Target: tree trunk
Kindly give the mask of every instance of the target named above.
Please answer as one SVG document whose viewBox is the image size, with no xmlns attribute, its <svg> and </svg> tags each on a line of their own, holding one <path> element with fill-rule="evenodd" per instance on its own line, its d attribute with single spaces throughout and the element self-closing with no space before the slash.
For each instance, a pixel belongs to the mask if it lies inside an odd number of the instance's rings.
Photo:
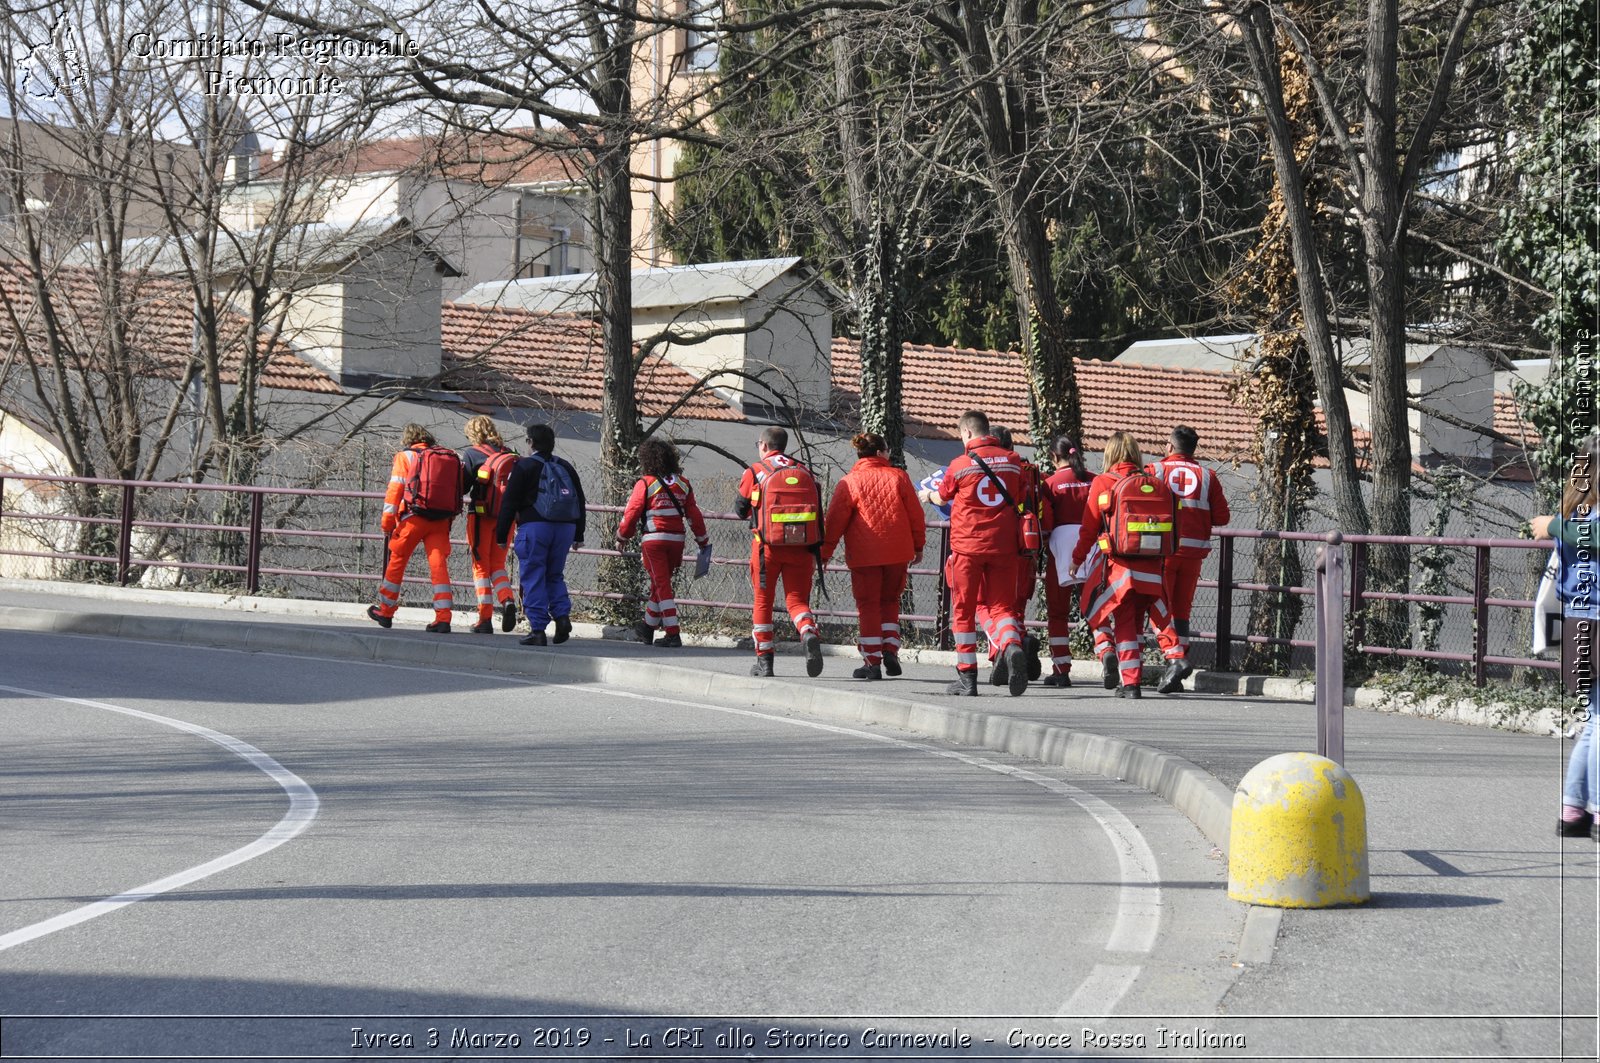
<svg viewBox="0 0 1600 1063">
<path fill-rule="evenodd" d="M 601 502 L 617 507 L 624 504 L 638 474 L 637 453 L 642 433 L 635 393 L 636 368 L 632 335 L 631 277 L 631 197 L 629 183 L 627 137 L 619 136 L 598 144 L 594 171 L 595 205 L 595 249 L 604 379 L 600 433 Z M 596 611 L 608 622 L 624 624 L 638 620 L 644 589 L 642 566 L 636 556 L 603 557 L 598 565 L 600 589 L 623 598 L 601 600 Z M 587 530 L 591 546 L 608 546 L 614 541 L 620 514 L 598 514 Z"/>
<path fill-rule="evenodd" d="M 1404 217 L 1396 144 L 1397 54 L 1398 16 L 1396 0 L 1369 0 L 1368 15 L 1364 128 L 1365 165 L 1362 186 L 1362 221 L 1370 319 L 1373 512 L 1372 530 L 1377 534 L 1403 536 L 1411 534 L 1410 489 L 1412 454 L 1406 395 Z M 1409 550 L 1403 545 L 1374 545 L 1370 553 L 1369 585 L 1374 590 L 1403 591 L 1409 588 Z M 1410 642 L 1407 603 L 1384 601 L 1371 606 L 1367 627 L 1368 637 L 1380 645 L 1403 646 Z"/>
<path fill-rule="evenodd" d="M 833 46 L 838 135 L 850 216 L 849 275 L 859 334 L 860 382 L 860 417 L 862 429 L 884 436 L 892 463 L 903 466 L 904 425 L 902 404 L 905 244 L 904 220 L 886 200 L 870 126 L 870 80 L 861 58 L 860 30 L 853 31 L 839 16 Z"/>
<path fill-rule="evenodd" d="M 1285 113 L 1283 87 L 1277 71 L 1275 33 L 1267 7 L 1256 3 L 1244 20 L 1245 42 L 1255 77 L 1262 91 L 1262 106 L 1268 129 L 1275 174 L 1282 192 L 1311 368 L 1322 401 L 1335 507 L 1343 531 L 1358 534 L 1369 531 L 1369 516 L 1357 474 L 1353 430 L 1344 393 L 1342 371 L 1334 345 L 1313 220 L 1295 151 L 1295 141 Z"/>
</svg>

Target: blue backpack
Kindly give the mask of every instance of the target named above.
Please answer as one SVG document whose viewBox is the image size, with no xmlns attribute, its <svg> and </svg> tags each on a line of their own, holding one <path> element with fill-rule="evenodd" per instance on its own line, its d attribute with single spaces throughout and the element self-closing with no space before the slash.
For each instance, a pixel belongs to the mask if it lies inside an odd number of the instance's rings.
<svg viewBox="0 0 1600 1063">
<path fill-rule="evenodd" d="M 563 523 L 576 523 L 580 515 L 579 496 L 572 475 L 565 466 L 553 457 L 543 461 L 537 494 L 533 507 L 538 516 L 545 521 Z"/>
</svg>

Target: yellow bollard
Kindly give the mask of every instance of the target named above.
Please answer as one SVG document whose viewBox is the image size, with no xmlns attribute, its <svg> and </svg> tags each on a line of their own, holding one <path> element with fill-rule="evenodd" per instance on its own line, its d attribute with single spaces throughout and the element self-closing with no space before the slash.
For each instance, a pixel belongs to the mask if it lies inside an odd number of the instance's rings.
<svg viewBox="0 0 1600 1063">
<path fill-rule="evenodd" d="M 1370 900 L 1364 799 L 1352 776 L 1333 760 L 1310 753 L 1285 753 L 1268 758 L 1252 768 L 1236 789 L 1231 818 L 1228 896 L 1232 899 L 1258 905 L 1293 908 L 1313 908 L 1362 903 Z"/>
</svg>

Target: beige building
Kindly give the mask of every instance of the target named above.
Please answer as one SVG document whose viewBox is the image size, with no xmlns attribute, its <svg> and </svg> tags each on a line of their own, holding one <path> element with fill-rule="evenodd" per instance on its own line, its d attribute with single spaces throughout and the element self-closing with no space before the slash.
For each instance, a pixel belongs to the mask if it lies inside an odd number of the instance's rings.
<svg viewBox="0 0 1600 1063">
<path fill-rule="evenodd" d="M 293 220 L 353 228 L 396 217 L 405 218 L 419 238 L 460 269 L 459 276 L 446 277 L 442 295 L 447 300 L 484 281 L 565 275 L 594 268 L 588 241 L 588 201 L 576 160 L 565 154 L 544 150 L 512 135 L 495 136 L 394 138 L 357 146 L 348 156 L 327 161 L 310 188 L 295 191 L 307 204 L 295 210 Z M 285 193 L 283 182 L 274 178 L 274 159 L 267 157 L 256 176 L 231 186 L 223 219 L 230 229 L 247 232 L 267 223 L 274 206 Z"/>
<path fill-rule="evenodd" d="M 718 68 L 719 48 L 713 25 L 724 16 L 721 0 L 645 0 L 649 18 L 677 20 L 696 27 L 664 26 L 641 41 L 630 91 L 642 118 L 662 125 L 677 124 L 687 116 L 704 111 L 707 102 L 704 97 Z M 658 233 L 661 222 L 674 203 L 673 176 L 683 151 L 680 141 L 659 137 L 641 142 L 633 150 L 631 161 L 633 197 L 632 225 L 635 267 L 645 268 L 673 265 L 673 257 L 661 244 Z"/>
</svg>

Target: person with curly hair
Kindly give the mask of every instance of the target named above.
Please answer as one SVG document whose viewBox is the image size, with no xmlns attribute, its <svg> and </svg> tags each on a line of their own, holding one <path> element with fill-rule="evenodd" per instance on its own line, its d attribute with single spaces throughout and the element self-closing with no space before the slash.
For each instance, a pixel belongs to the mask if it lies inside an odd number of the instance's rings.
<svg viewBox="0 0 1600 1063">
<path fill-rule="evenodd" d="M 493 419 L 480 414 L 466 421 L 464 433 L 470 445 L 461 451 L 468 505 L 467 535 L 476 592 L 478 621 L 471 630 L 475 634 L 492 633 L 496 604 L 500 608 L 502 630 L 508 632 L 515 627 L 517 616 L 514 595 L 507 572 L 507 550 L 494 542 L 500 503 L 517 455 L 504 442 Z"/>
<path fill-rule="evenodd" d="M 828 561 L 842 540 L 859 617 L 859 647 L 864 665 L 852 672 L 853 678 L 871 680 L 902 674 L 898 656 L 901 643 L 899 617 L 900 600 L 905 589 L 909 564 L 920 561 L 925 544 L 926 520 L 909 474 L 889 463 L 887 442 L 877 433 L 863 432 L 852 438 L 859 459 L 836 486 L 824 521 L 825 535 L 821 553 L 824 562 Z"/>
<path fill-rule="evenodd" d="M 667 648 L 679 648 L 682 644 L 673 585 L 673 573 L 682 563 L 687 533 L 692 533 L 702 551 L 710 546 L 704 517 L 696 502 L 691 484 L 683 475 L 678 451 L 668 441 L 652 438 L 640 444 L 637 455 L 642 474 L 629 495 L 617 533 L 619 550 L 638 530 L 642 532 L 641 554 L 650 589 L 643 619 L 634 626 L 641 642 Z M 660 629 L 664 637 L 655 642 L 656 629 Z"/>
</svg>

